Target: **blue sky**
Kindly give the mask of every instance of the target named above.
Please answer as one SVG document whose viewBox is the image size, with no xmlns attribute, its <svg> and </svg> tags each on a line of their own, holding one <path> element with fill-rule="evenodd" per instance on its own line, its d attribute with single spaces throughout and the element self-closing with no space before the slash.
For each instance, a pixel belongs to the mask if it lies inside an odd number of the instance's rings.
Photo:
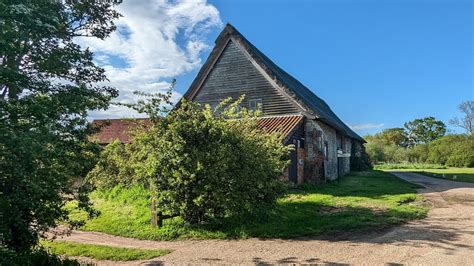
<svg viewBox="0 0 474 266">
<path fill-rule="evenodd" d="M 160 46 L 155 39 L 150 45 L 160 56 L 149 59 L 150 63 L 141 71 L 147 71 L 150 77 L 146 86 L 150 91 L 157 87 L 163 88 L 171 78 L 177 77 L 177 97 L 184 93 L 212 48 L 215 39 L 226 22 L 230 22 L 256 46 L 280 66 L 325 100 L 342 120 L 355 127 L 360 134 L 373 133 L 389 127 L 400 127 L 406 121 L 430 115 L 446 122 L 458 114 L 457 105 L 464 100 L 474 100 L 473 71 L 473 4 L 469 1 L 371 1 L 367 0 L 355 1 L 228 1 L 199 1 L 199 8 L 192 8 L 196 0 L 184 7 L 171 2 L 160 10 L 174 10 L 164 12 L 163 18 L 153 13 L 160 32 L 174 41 L 176 51 L 169 45 L 160 53 Z M 134 49 L 121 54 L 117 50 L 94 44 L 96 53 L 109 56 L 104 64 L 117 71 L 122 67 L 140 74 L 139 69 L 130 68 L 132 64 L 151 56 L 143 55 L 131 58 Z M 130 27 L 136 23 L 125 22 L 119 35 L 126 38 L 120 43 L 124 47 L 134 45 L 133 38 L 143 29 Z M 135 40 L 135 46 L 147 41 L 149 36 L 144 34 L 140 41 Z M 133 10 L 141 20 L 140 6 L 134 5 Z M 133 9 L 125 6 L 122 11 L 125 17 Z M 160 63 L 156 60 L 172 61 L 177 64 Z M 170 48 L 179 55 L 170 56 Z M 174 25 L 170 31 L 166 23 Z M 136 53 L 147 49 L 142 47 Z"/>
</svg>

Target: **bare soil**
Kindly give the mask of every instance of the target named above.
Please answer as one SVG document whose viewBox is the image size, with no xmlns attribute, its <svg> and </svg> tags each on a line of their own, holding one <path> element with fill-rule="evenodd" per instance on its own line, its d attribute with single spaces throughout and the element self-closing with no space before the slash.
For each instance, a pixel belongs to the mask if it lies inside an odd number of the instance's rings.
<svg viewBox="0 0 474 266">
<path fill-rule="evenodd" d="M 96 261 L 81 257 L 83 261 L 94 262 L 100 265 L 150 265 L 171 264 L 334 264 L 380 264 L 467 265 L 474 265 L 474 184 L 457 182 L 432 178 L 413 173 L 401 172 L 392 172 L 398 177 L 425 187 L 419 191 L 432 206 L 427 218 L 409 223 L 383 232 L 372 232 L 362 235 L 352 235 L 342 238 L 309 238 L 289 240 L 274 239 L 268 240 L 258 239 L 234 240 L 146 241 L 113 236 L 100 233 L 74 231 L 68 236 L 61 236 L 61 240 L 71 241 L 83 243 L 104 244 L 112 246 L 154 249 L 159 248 L 174 249 L 173 253 L 147 261 L 124 262 Z"/>
</svg>

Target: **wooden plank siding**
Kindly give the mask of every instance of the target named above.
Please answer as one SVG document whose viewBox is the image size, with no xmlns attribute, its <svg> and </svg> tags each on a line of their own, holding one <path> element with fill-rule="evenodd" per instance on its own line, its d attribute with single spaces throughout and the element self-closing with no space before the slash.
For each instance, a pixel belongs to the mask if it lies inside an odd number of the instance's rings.
<svg viewBox="0 0 474 266">
<path fill-rule="evenodd" d="M 293 103 L 285 96 L 272 86 L 268 80 L 261 74 L 246 56 L 233 41 L 229 41 L 221 55 L 207 77 L 198 93 L 194 98 L 194 101 L 205 104 L 215 105 L 221 100 L 231 97 L 236 100 L 243 94 L 247 95 L 241 105 L 248 108 L 248 101 L 254 99 L 262 99 L 262 110 L 265 115 L 273 115 L 296 114 L 299 112 Z"/>
</svg>

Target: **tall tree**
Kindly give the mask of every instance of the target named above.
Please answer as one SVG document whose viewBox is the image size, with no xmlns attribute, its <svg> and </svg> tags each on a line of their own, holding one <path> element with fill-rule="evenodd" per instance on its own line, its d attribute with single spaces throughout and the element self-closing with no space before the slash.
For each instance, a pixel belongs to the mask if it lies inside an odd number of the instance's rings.
<svg viewBox="0 0 474 266">
<path fill-rule="evenodd" d="M 469 100 L 463 102 L 459 104 L 458 108 L 461 113 L 463 114 L 463 118 L 454 118 L 449 121 L 450 124 L 456 126 L 460 127 L 466 130 L 467 135 L 474 135 L 474 101 L 469 101 Z"/>
<path fill-rule="evenodd" d="M 404 126 L 407 132 L 408 140 L 411 146 L 412 145 L 424 143 L 428 143 L 432 141 L 445 135 L 446 131 L 446 125 L 441 121 L 437 120 L 433 117 L 424 117 L 426 118 L 417 119 L 405 123 Z"/>
<path fill-rule="evenodd" d="M 385 129 L 381 132 L 374 135 L 374 137 L 378 139 L 385 144 L 398 146 L 405 147 L 407 144 L 408 139 L 407 134 L 404 128 L 387 128 L 389 129 Z"/>
<path fill-rule="evenodd" d="M 93 155 L 97 150 L 97 146 L 89 141 L 89 136 L 93 130 L 86 121 L 87 111 L 107 108 L 111 99 L 118 94 L 114 88 L 98 84 L 107 80 L 103 69 L 94 64 L 92 52 L 82 48 L 74 42 L 76 37 L 87 37 L 105 39 L 115 28 L 113 20 L 120 16 L 107 1 L 92 1 L 0 0 L 0 247 L 18 251 L 26 251 L 36 244 L 39 234 L 56 223 L 57 219 L 66 218 L 66 213 L 62 206 L 67 195 L 72 195 L 71 184 L 75 177 L 84 176 L 93 165 Z"/>
</svg>

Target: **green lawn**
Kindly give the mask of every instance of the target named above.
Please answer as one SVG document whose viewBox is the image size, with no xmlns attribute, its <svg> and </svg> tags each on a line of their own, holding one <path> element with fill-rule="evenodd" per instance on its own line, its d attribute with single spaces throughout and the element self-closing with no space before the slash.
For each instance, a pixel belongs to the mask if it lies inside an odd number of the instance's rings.
<svg viewBox="0 0 474 266">
<path fill-rule="evenodd" d="M 71 256 L 81 256 L 88 257 L 99 260 L 125 261 L 150 259 L 168 254 L 172 251 L 168 250 L 149 250 L 145 249 L 123 248 L 114 247 L 102 245 L 95 245 L 61 241 L 57 241 L 41 240 L 41 245 L 50 250 L 53 254 Z"/>
<path fill-rule="evenodd" d="M 403 223 L 413 219 L 425 218 L 428 208 L 422 204 L 421 196 L 417 195 L 415 191 L 415 185 L 405 182 L 389 174 L 381 171 L 371 171 L 352 174 L 342 178 L 340 184 L 334 183 L 322 186 L 307 185 L 302 188 L 293 190 L 287 195 L 280 199 L 276 209 L 270 212 L 262 211 L 259 215 L 243 220 L 229 220 L 220 225 L 211 225 L 196 227 L 187 226 L 178 218 L 166 220 L 164 226 L 160 228 L 154 228 L 149 225 L 149 216 L 148 194 L 145 189 L 138 187 L 130 189 L 116 188 L 110 191 L 93 192 L 91 196 L 97 209 L 101 211 L 101 215 L 97 218 L 90 220 L 83 226 L 82 230 L 96 231 L 133 238 L 157 240 L 223 238 L 244 238 L 251 237 L 274 238 L 285 238 L 334 234 L 351 231 L 371 231 Z M 75 213 L 70 217 L 74 218 L 84 217 L 85 213 Z"/>
<path fill-rule="evenodd" d="M 469 182 L 474 183 L 474 168 L 449 168 L 445 169 L 405 169 L 399 170 L 401 169 L 395 169 L 398 171 L 405 171 L 418 173 L 432 177 L 446 179 L 456 181 Z"/>
<path fill-rule="evenodd" d="M 385 163 L 383 164 L 378 164 L 374 166 L 374 169 L 379 170 L 392 170 L 407 169 L 411 170 L 416 169 L 447 169 L 448 167 L 438 164 L 418 163 Z"/>
</svg>

